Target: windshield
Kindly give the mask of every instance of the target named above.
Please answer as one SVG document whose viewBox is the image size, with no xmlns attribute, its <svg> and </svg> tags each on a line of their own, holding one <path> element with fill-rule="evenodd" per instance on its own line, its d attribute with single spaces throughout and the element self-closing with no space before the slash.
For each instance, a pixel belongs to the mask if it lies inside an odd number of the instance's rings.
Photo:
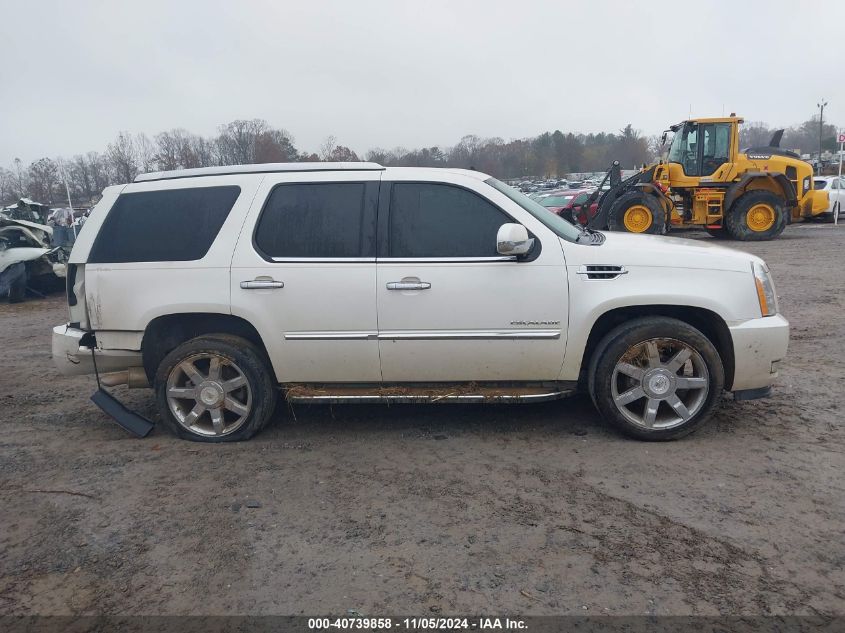
<svg viewBox="0 0 845 633">
<path fill-rule="evenodd" d="M 576 242 L 581 234 L 580 230 L 566 220 L 550 211 L 536 202 L 530 199 L 520 192 L 491 177 L 485 182 L 505 195 L 533 216 L 557 235 L 569 241 Z"/>
<path fill-rule="evenodd" d="M 683 164 L 684 160 L 688 153 L 688 145 L 689 129 L 687 125 L 686 125 L 675 131 L 668 153 L 668 161 L 670 162 Z M 695 144 L 695 136 L 693 133 L 692 143 Z"/>
</svg>

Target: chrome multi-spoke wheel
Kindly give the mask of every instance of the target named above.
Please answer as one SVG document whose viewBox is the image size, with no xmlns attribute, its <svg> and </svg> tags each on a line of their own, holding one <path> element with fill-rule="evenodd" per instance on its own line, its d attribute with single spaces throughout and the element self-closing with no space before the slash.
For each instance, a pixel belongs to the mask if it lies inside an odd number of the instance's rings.
<svg viewBox="0 0 845 633">
<path fill-rule="evenodd" d="M 253 394 L 245 374 L 235 362 L 220 355 L 209 353 L 198 353 L 184 359 L 172 368 L 167 378 L 166 393 L 168 406 L 176 421 L 188 431 L 205 436 L 221 436 L 236 432 L 246 421 L 252 408 Z"/>
<path fill-rule="evenodd" d="M 649 440 L 671 440 L 687 435 L 707 421 L 719 399 L 724 385 L 724 367 L 719 353 L 711 340 L 698 329 L 686 322 L 670 317 L 650 316 L 634 318 L 620 324 L 605 335 L 593 353 L 588 371 L 588 386 L 593 400 L 603 417 L 631 436 Z"/>
<path fill-rule="evenodd" d="M 689 345 L 677 340 L 668 338 L 656 338 L 639 343 L 629 348 L 614 368 L 611 384 L 613 400 L 622 415 L 635 424 L 648 429 L 669 429 L 680 425 L 689 420 L 704 406 L 709 390 L 709 375 L 705 362 L 699 353 Z"/>
</svg>

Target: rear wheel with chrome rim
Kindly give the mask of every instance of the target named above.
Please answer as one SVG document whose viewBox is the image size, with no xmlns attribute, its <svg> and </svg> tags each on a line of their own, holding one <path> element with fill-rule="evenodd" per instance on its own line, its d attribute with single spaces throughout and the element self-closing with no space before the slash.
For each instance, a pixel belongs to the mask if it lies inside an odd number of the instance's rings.
<svg viewBox="0 0 845 633">
<path fill-rule="evenodd" d="M 237 441 L 247 439 L 263 428 L 270 420 L 276 401 L 277 393 L 269 368 L 260 351 L 248 341 L 239 337 L 209 335 L 188 340 L 168 354 L 159 366 L 155 382 L 156 395 L 162 419 L 179 437 L 196 441 L 209 442 Z"/>
<path fill-rule="evenodd" d="M 592 359 L 589 377 L 590 394 L 602 415 L 626 433 L 641 439 L 658 440 L 676 439 L 694 431 L 708 419 L 720 397 L 724 381 L 724 369 L 718 353 L 710 340 L 695 328 L 680 320 L 663 317 L 646 317 L 633 320 L 614 329 L 598 345 Z"/>
</svg>

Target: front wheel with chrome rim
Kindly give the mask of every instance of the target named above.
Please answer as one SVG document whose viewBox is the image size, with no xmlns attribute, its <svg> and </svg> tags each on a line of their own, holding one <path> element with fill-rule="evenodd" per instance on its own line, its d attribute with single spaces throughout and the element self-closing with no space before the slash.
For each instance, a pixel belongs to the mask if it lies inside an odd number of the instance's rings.
<svg viewBox="0 0 845 633">
<path fill-rule="evenodd" d="M 597 407 L 604 417 L 628 434 L 641 439 L 658 440 L 676 439 L 692 432 L 707 420 L 719 400 L 724 382 L 724 369 L 718 353 L 711 341 L 697 329 L 680 320 L 664 317 L 645 317 L 628 322 L 611 331 L 598 345 L 592 359 L 589 378 L 590 393 Z"/>
<path fill-rule="evenodd" d="M 170 352 L 160 364 L 155 381 L 156 395 L 162 419 L 180 437 L 194 441 L 211 442 L 236 441 L 247 439 L 256 433 L 268 423 L 275 405 L 277 393 L 262 353 L 251 343 L 241 337 L 208 335 L 189 340 Z"/>
</svg>

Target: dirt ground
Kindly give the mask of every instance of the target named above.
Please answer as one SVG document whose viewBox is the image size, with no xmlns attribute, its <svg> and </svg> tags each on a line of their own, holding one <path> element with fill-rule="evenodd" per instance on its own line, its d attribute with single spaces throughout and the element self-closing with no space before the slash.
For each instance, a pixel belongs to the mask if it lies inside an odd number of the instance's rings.
<svg viewBox="0 0 845 633">
<path fill-rule="evenodd" d="M 62 294 L 17 305 L 0 304 L 0 424 L 0 614 L 345 614 L 349 608 L 366 615 L 502 614 L 845 614 L 845 433 L 841 414 L 845 408 L 845 225 L 792 226 L 775 242 L 738 245 L 767 259 L 778 286 L 782 310 L 792 323 L 790 351 L 771 399 L 739 403 L 727 397 L 711 425 L 683 441 L 659 444 L 628 441 L 603 425 L 586 397 L 536 405 L 298 406 L 251 442 L 233 445 L 201 445 L 178 440 L 159 428 L 145 440 L 132 439 L 88 401 L 94 379 L 60 377 L 50 362 L 50 331 L 67 318 Z M 137 389 L 118 394 L 131 406 L 154 417 L 152 392 Z"/>
</svg>

